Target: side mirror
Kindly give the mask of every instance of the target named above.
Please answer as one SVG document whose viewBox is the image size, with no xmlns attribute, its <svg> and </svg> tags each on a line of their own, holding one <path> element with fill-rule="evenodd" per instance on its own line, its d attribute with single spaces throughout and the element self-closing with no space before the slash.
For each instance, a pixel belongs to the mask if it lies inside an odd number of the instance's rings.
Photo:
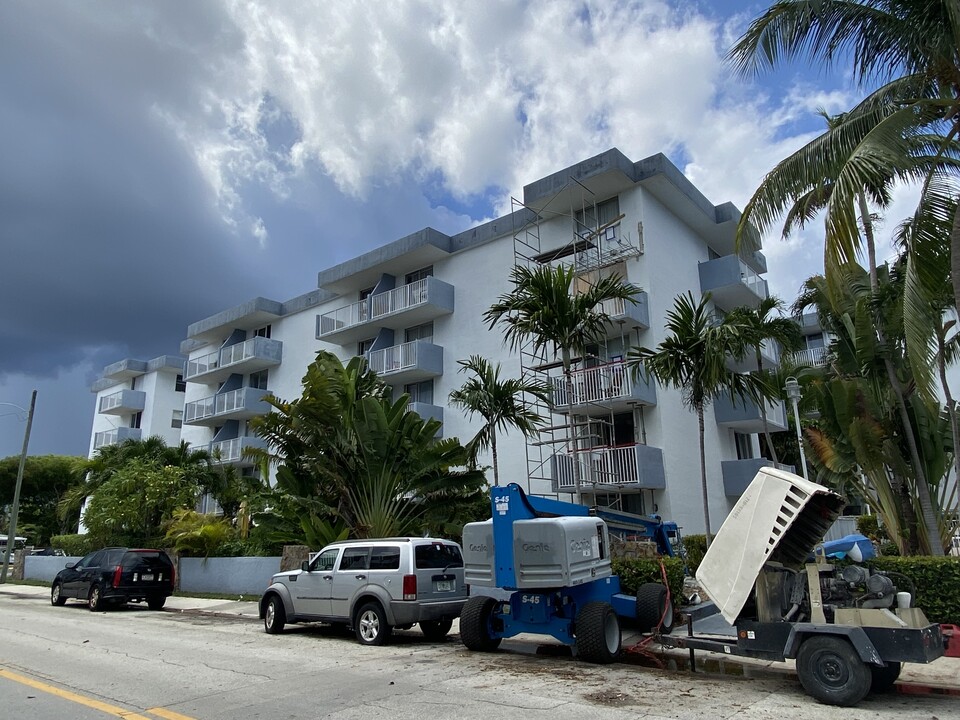
<svg viewBox="0 0 960 720">
<path fill-rule="evenodd" d="M 301 570 L 304 572 L 308 572 L 309 570 L 309 561 L 303 561 L 301 565 Z"/>
<path fill-rule="evenodd" d="M 71 563 L 67 563 L 65 566 L 66 569 L 74 569 L 76 565 L 76 563 L 74 562 L 69 562 Z"/>
</svg>

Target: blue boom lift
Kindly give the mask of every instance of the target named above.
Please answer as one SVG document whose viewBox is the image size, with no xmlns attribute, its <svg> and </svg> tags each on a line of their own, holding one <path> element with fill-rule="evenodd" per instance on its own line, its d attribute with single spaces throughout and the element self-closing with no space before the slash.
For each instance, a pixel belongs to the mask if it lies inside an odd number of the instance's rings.
<svg viewBox="0 0 960 720">
<path fill-rule="evenodd" d="M 666 586 L 650 582 L 640 587 L 637 596 L 622 594 L 619 578 L 611 572 L 610 533 L 604 514 L 625 534 L 652 538 L 662 554 L 674 555 L 672 540 L 680 539 L 675 524 L 651 518 L 593 509 L 581 505 L 526 495 L 517 483 L 491 490 L 492 520 L 465 525 L 463 537 L 465 578 L 471 588 L 496 588 L 498 597 L 479 595 L 470 598 L 462 611 L 460 622 L 461 639 L 469 650 L 494 651 L 503 639 L 523 633 L 546 634 L 575 647 L 579 657 L 591 663 L 610 663 L 618 658 L 621 647 L 621 618 L 632 619 L 643 633 L 660 627 L 660 632 L 669 632 L 673 625 L 673 609 Z"/>
</svg>

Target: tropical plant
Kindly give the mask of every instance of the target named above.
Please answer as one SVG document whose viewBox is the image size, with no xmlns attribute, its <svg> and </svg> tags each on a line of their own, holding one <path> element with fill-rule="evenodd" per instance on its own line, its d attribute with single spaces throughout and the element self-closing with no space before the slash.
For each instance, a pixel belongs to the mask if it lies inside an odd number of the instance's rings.
<svg viewBox="0 0 960 720">
<path fill-rule="evenodd" d="M 737 325 L 723 321 L 716 323 L 709 306 L 711 295 L 705 292 L 698 303 L 690 292 L 676 297 L 674 308 L 667 313 L 665 327 L 668 335 L 656 348 L 634 347 L 628 353 L 627 366 L 637 375 L 641 370 L 650 374 L 663 385 L 680 389 L 684 405 L 696 413 L 698 421 L 702 498 L 706 536 L 708 544 L 712 534 L 711 528 L 705 453 L 705 409 L 720 395 L 725 393 L 742 401 L 749 397 L 762 403 L 769 392 L 761 377 L 732 371 L 727 366 L 728 357 L 742 351 L 743 341 L 739 336 Z"/>
<path fill-rule="evenodd" d="M 549 402 L 550 387 L 545 384 L 520 378 L 500 379 L 500 364 L 493 364 L 480 356 L 475 355 L 466 360 L 459 360 L 460 372 L 469 372 L 473 374 L 461 387 L 451 392 L 449 398 L 451 403 L 466 410 L 469 418 L 478 413 L 485 421 L 478 434 L 466 445 L 475 464 L 478 451 L 490 449 L 492 457 L 494 476 L 494 486 L 499 486 L 497 443 L 497 433 L 516 427 L 525 437 L 530 437 L 543 422 L 543 418 L 524 404 L 523 395 L 528 394 L 544 402 Z"/>
<path fill-rule="evenodd" d="M 510 275 L 514 290 L 501 296 L 483 315 L 491 330 L 498 325 L 505 326 L 505 340 L 513 351 L 529 342 L 534 354 L 539 355 L 549 352 L 555 357 L 559 354 L 562 365 L 568 401 L 567 411 L 571 421 L 571 438 L 573 454 L 577 455 L 578 441 L 569 404 L 572 400 L 571 367 L 574 353 L 584 353 L 588 345 L 597 343 L 605 337 L 610 318 L 603 304 L 612 301 L 635 303 L 639 288 L 615 275 L 582 280 L 573 267 L 540 265 L 532 269 L 516 266 Z M 575 461 L 573 465 L 576 502 L 580 502 L 580 479 L 579 464 Z"/>
<path fill-rule="evenodd" d="M 737 335 L 742 346 L 735 354 L 742 352 L 753 352 L 755 357 L 757 373 L 761 378 L 766 378 L 762 350 L 765 343 L 774 343 L 783 354 L 793 353 L 801 347 L 801 335 L 799 327 L 795 320 L 781 315 L 785 305 L 782 300 L 772 296 L 762 299 L 757 307 L 744 306 L 736 308 L 727 315 L 726 322 L 737 327 Z M 779 462 L 769 428 L 765 402 L 759 402 L 765 440 L 774 464 Z M 780 387 L 781 385 L 768 382 L 769 387 Z"/>
<path fill-rule="evenodd" d="M 70 456 L 45 455 L 41 456 L 28 456 L 25 461 L 21 487 L 17 534 L 23 536 L 36 545 L 47 545 L 51 537 L 75 529 L 79 518 L 79 509 L 61 519 L 57 512 L 57 505 L 66 494 L 83 483 L 83 475 L 80 469 L 85 462 L 85 458 Z M 0 460 L 0 508 L 12 505 L 19 465 L 20 456 L 12 456 Z M 7 532 L 5 518 L 0 518 L 0 532 Z M 32 533 L 26 533 L 31 527 Z"/>
<path fill-rule="evenodd" d="M 199 513 L 186 507 L 174 510 L 173 517 L 168 526 L 164 538 L 167 544 L 182 555 L 209 557 L 227 542 L 236 538 L 237 532 L 228 519 L 221 516 Z"/>
</svg>

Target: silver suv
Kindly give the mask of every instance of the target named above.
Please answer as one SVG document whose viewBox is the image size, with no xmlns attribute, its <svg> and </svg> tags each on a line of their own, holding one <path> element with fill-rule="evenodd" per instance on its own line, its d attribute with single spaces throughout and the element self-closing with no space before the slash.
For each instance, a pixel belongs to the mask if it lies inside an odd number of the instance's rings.
<svg viewBox="0 0 960 720">
<path fill-rule="evenodd" d="M 259 611 L 267 633 L 280 633 L 286 624 L 315 621 L 348 625 L 354 629 L 359 643 L 367 645 L 380 645 L 387 642 L 394 628 L 407 629 L 416 623 L 429 640 L 440 640 L 449 632 L 453 620 L 459 616 L 469 594 L 465 583 L 461 547 L 455 542 L 440 539 L 404 537 L 336 542 L 326 547 L 302 565 L 301 570 L 282 572 L 274 575 L 260 602 Z"/>
</svg>

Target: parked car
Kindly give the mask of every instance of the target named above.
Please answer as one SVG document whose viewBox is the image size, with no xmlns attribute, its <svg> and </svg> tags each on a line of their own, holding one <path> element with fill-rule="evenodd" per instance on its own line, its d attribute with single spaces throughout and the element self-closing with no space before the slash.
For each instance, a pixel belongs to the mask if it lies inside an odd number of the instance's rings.
<svg viewBox="0 0 960 720">
<path fill-rule="evenodd" d="M 173 593 L 175 581 L 175 570 L 172 562 L 164 551 L 153 549 L 135 549 L 112 547 L 92 552 L 76 563 L 69 563 L 54 578 L 51 588 L 51 603 L 56 606 L 63 606 L 68 598 L 74 598 L 86 601 L 91 611 L 103 610 L 110 605 L 145 601 L 151 610 L 161 610 L 167 597 Z"/>
<path fill-rule="evenodd" d="M 268 634 L 280 633 L 286 624 L 315 621 L 346 625 L 353 628 L 360 643 L 366 645 L 380 645 L 388 641 L 394 628 L 407 629 L 416 624 L 428 639 L 436 641 L 445 637 L 467 600 L 468 590 L 465 584 L 461 546 L 449 540 L 407 537 L 336 542 L 324 548 L 298 570 L 277 573 L 260 599 L 259 613 Z"/>
</svg>

